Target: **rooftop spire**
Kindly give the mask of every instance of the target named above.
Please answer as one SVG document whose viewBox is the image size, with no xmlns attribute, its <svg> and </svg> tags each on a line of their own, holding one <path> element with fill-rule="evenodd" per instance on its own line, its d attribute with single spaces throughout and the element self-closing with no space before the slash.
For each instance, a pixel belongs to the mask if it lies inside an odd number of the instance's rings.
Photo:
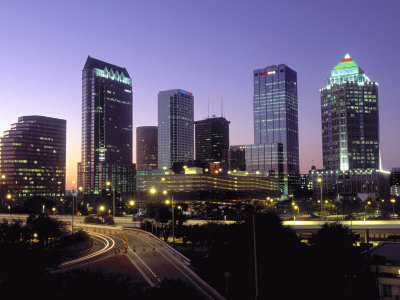
<svg viewBox="0 0 400 300">
<path fill-rule="evenodd" d="M 345 59 L 351 59 L 350 55 L 351 54 L 347 53 L 346 52 Z"/>
</svg>

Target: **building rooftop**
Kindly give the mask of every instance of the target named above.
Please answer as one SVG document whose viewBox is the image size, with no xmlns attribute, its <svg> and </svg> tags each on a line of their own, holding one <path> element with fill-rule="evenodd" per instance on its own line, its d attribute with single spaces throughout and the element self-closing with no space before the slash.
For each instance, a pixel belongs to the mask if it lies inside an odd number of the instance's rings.
<svg viewBox="0 0 400 300">
<path fill-rule="evenodd" d="M 113 70 L 113 72 L 114 72 L 118 71 L 121 75 L 121 73 L 124 74 L 125 77 L 130 78 L 129 74 L 126 69 L 127 68 L 117 66 L 100 60 L 96 59 L 92 57 L 88 56 L 88 57 L 84 66 L 84 69 L 91 69 L 95 68 L 103 70 L 106 68 L 109 70 Z"/>
</svg>

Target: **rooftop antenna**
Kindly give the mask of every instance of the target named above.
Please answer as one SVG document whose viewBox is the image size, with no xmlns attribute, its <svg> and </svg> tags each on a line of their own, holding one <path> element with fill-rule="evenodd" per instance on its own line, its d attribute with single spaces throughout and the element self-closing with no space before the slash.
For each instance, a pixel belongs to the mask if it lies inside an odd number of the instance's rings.
<svg viewBox="0 0 400 300">
<path fill-rule="evenodd" d="M 223 92 L 220 93 L 221 101 L 221 117 L 223 117 Z"/>
<path fill-rule="evenodd" d="M 207 118 L 209 118 L 209 102 L 210 98 L 208 95 L 208 111 Z"/>
</svg>

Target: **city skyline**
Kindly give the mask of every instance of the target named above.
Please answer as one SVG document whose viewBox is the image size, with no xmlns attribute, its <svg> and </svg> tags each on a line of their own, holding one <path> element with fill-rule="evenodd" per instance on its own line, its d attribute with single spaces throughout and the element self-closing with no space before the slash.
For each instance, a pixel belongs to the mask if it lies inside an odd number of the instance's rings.
<svg viewBox="0 0 400 300">
<path fill-rule="evenodd" d="M 162 90 L 182 87 L 196 94 L 195 107 L 195 121 L 207 117 L 207 96 L 210 96 L 211 114 L 220 115 L 220 93 L 223 92 L 224 114 L 231 122 L 231 144 L 252 144 L 252 71 L 260 66 L 283 63 L 293 67 L 298 73 L 300 172 L 306 173 L 314 162 L 318 168 L 322 167 L 321 124 L 319 89 L 324 85 L 330 71 L 347 52 L 366 70 L 373 81 L 379 82 L 380 116 L 380 140 L 382 151 L 382 167 L 387 170 L 400 165 L 397 153 L 400 148 L 399 141 L 392 136 L 400 124 L 396 114 L 400 107 L 396 90 L 399 63 L 396 59 L 400 46 L 399 41 L 390 37 L 398 36 L 400 26 L 396 17 L 400 11 L 400 4 L 392 0 L 380 4 L 370 1 L 338 2 L 328 10 L 320 2 L 275 4 L 230 3 L 229 12 L 223 3 L 185 4 L 174 1 L 167 4 L 132 4 L 122 1 L 112 4 L 88 2 L 80 5 L 54 4 L 7 4 L 1 11 L 0 32 L 7 47 L 0 48 L 0 57 L 3 73 L 0 77 L 2 116 L 0 123 L 1 136 L 18 117 L 25 115 L 43 115 L 67 120 L 67 189 L 71 187 L 71 181 L 76 179 L 76 164 L 80 158 L 80 136 L 81 76 L 82 60 L 88 55 L 126 67 L 134 78 L 133 95 L 133 131 L 137 126 L 157 125 L 157 93 Z M 101 37 L 92 33 L 91 21 L 103 27 L 111 42 L 106 45 L 100 43 Z M 171 39 L 186 44 L 182 49 L 172 47 L 174 51 L 158 51 L 170 45 Z M 280 20 L 283 15 L 289 21 L 276 33 L 271 25 Z M 168 16 L 175 11 L 191 20 L 171 20 Z M 363 21 L 361 27 L 352 25 L 357 18 Z M 21 88 L 21 76 L 29 77 Z M 151 12 L 154 17 L 150 21 L 144 18 Z M 299 30 L 293 30 L 295 22 L 301 24 Z M 87 10 L 93 10 L 93 17 L 85 15 Z M 263 13 L 267 8 L 270 13 L 266 19 Z M 70 19 L 77 20 L 76 24 L 71 24 Z M 173 75 L 171 64 L 176 67 Z M 111 25 L 113 18 L 118 24 Z"/>
</svg>

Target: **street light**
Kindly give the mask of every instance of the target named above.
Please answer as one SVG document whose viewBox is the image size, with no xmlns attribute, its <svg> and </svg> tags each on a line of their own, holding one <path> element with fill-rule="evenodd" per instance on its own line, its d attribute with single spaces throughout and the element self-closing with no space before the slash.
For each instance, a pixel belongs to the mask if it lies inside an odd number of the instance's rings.
<svg viewBox="0 0 400 300">
<path fill-rule="evenodd" d="M 175 247 L 175 233 L 174 229 L 175 225 L 174 218 L 174 208 L 173 199 L 173 195 L 171 192 L 171 201 L 167 200 L 164 202 L 168 205 L 171 202 L 172 219 L 172 231 L 173 243 L 173 247 Z M 167 191 L 162 192 L 165 194 L 167 194 Z"/>
<path fill-rule="evenodd" d="M 299 206 L 295 205 L 294 208 L 295 209 L 297 209 L 298 213 L 298 217 L 299 215 Z"/>
<path fill-rule="evenodd" d="M 154 187 L 150 189 L 150 193 L 154 195 L 155 193 L 156 200 L 156 204 L 158 199 L 157 198 L 158 194 L 156 188 L 155 189 Z"/>
<path fill-rule="evenodd" d="M 112 183 L 108 181 L 106 184 L 107 186 L 111 186 L 113 191 L 113 219 L 115 219 L 115 187 L 111 184 Z"/>
<path fill-rule="evenodd" d="M 393 209 L 392 216 L 394 219 L 394 203 L 397 201 L 395 199 L 391 199 Z"/>
<path fill-rule="evenodd" d="M 322 178 L 319 178 L 316 180 L 320 183 L 321 187 L 321 199 L 320 203 L 321 203 L 320 212 L 320 216 L 322 219 L 322 205 L 323 201 L 322 199 L 323 195 L 323 191 L 322 186 L 323 188 L 322 183 Z"/>
</svg>

